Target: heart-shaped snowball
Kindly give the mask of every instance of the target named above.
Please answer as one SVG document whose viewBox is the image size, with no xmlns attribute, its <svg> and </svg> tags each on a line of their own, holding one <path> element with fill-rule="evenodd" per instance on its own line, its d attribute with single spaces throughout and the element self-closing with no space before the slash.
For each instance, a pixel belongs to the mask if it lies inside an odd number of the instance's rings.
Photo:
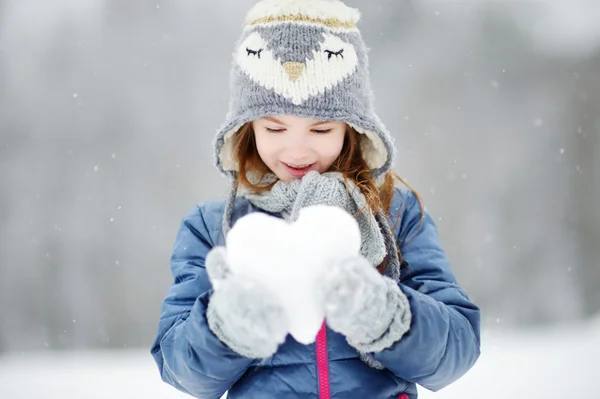
<svg viewBox="0 0 600 399">
<path fill-rule="evenodd" d="M 306 344 L 314 341 L 324 319 L 324 303 L 320 280 L 327 267 L 333 260 L 360 254 L 361 239 L 359 227 L 355 219 L 342 208 L 323 205 L 315 205 L 301 210 L 297 221 L 293 224 L 261 212 L 250 213 L 239 219 L 227 235 L 227 261 L 233 274 L 250 276 L 270 289 L 277 295 L 288 315 L 290 321 L 289 332 L 298 342 Z"/>
</svg>

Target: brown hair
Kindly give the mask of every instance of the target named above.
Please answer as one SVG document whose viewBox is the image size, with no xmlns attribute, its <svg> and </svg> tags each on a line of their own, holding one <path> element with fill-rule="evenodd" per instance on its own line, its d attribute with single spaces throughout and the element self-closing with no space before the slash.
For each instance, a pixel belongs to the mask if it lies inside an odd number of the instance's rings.
<svg viewBox="0 0 600 399">
<path fill-rule="evenodd" d="M 352 180 L 366 198 L 367 204 L 375 215 L 379 210 L 383 210 L 385 214 L 389 214 L 395 187 L 395 177 L 415 194 L 421 210 L 421 227 L 424 215 L 423 205 L 420 196 L 414 189 L 392 170 L 388 171 L 384 176 L 384 183 L 378 188 L 370 173 L 370 169 L 363 158 L 359 142 L 360 134 L 348 124 L 343 146 L 339 156 L 330 167 L 329 171 L 342 173 L 347 184 L 348 179 Z M 235 185 L 242 185 L 255 192 L 260 193 L 269 191 L 275 183 L 264 185 L 256 185 L 249 181 L 246 174 L 250 170 L 256 171 L 260 175 L 268 174 L 270 170 L 261 159 L 256 147 L 254 132 L 251 121 L 240 128 L 234 137 L 234 158 L 237 162 L 239 172 Z M 389 260 L 387 256 L 377 268 L 382 275 L 387 268 Z M 393 231 L 400 220 L 401 211 L 397 210 L 396 222 L 392 228 Z M 397 246 L 399 260 L 402 264 L 402 257 L 399 247 Z"/>
</svg>

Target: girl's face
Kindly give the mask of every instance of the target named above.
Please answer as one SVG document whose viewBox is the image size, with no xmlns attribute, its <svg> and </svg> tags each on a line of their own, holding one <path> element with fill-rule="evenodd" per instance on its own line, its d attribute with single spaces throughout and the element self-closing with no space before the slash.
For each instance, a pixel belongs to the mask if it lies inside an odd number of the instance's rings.
<svg viewBox="0 0 600 399">
<path fill-rule="evenodd" d="M 326 172 L 340 154 L 346 132 L 346 126 L 345 122 L 315 120 L 291 115 L 266 116 L 252 122 L 258 152 L 262 160 L 280 180 L 287 181 L 300 178 L 310 171 L 315 170 L 321 173 Z"/>
</svg>

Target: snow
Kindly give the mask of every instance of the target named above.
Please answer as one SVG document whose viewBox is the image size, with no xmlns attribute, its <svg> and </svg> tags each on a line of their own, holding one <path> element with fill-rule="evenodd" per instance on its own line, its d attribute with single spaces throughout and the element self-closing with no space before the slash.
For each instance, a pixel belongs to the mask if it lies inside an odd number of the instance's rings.
<svg viewBox="0 0 600 399">
<path fill-rule="evenodd" d="M 420 390 L 420 399 L 499 399 L 514 398 L 527 399 L 600 398 L 600 388 L 596 381 L 599 375 L 596 361 L 600 356 L 600 318 L 566 327 L 541 328 L 536 330 L 518 331 L 484 330 L 482 356 L 474 368 L 460 380 L 437 393 Z M 123 351 L 42 353 L 13 354 L 0 357 L 0 399 L 29 399 L 33 398 L 56 399 L 129 399 L 133 398 L 156 399 L 181 399 L 190 398 L 161 381 L 157 368 L 148 352 L 144 350 L 121 350 Z"/>
<path fill-rule="evenodd" d="M 323 321 L 325 313 L 322 288 L 319 283 L 329 261 L 359 255 L 361 243 L 360 231 L 357 222 L 349 213 L 338 207 L 317 205 L 301 209 L 297 220 L 293 223 L 262 213 L 252 213 L 243 217 L 236 223 L 227 236 L 227 260 L 233 274 L 262 284 L 276 294 L 286 310 L 290 323 L 289 332 L 299 342 L 306 344 L 314 342 Z M 215 291 L 220 286 L 215 285 Z"/>
<path fill-rule="evenodd" d="M 507 331 L 497 330 L 487 331 L 483 336 L 482 355 L 475 367 L 461 379 L 437 394 L 422 390 L 420 398 L 455 398 L 465 399 L 486 397 L 486 399 L 503 398 L 549 399 L 560 398 L 600 398 L 600 387 L 594 381 L 600 376 L 597 365 L 597 360 L 600 356 L 600 318 L 591 321 L 583 322 L 567 327 L 541 328 L 523 331 Z"/>
</svg>

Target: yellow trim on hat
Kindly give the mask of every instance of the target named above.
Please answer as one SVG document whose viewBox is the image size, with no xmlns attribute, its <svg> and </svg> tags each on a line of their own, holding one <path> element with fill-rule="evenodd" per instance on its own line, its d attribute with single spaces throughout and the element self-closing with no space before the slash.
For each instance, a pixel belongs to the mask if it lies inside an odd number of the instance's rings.
<svg viewBox="0 0 600 399">
<path fill-rule="evenodd" d="M 304 15 L 285 15 L 283 16 L 270 16 L 257 19 L 247 24 L 250 25 L 254 25 L 266 23 L 279 22 L 309 22 L 324 25 L 331 28 L 347 28 L 349 29 L 356 28 L 357 24 L 353 22 L 345 22 L 340 20 L 336 18 L 332 18 L 322 19 L 314 18 Z"/>
</svg>

